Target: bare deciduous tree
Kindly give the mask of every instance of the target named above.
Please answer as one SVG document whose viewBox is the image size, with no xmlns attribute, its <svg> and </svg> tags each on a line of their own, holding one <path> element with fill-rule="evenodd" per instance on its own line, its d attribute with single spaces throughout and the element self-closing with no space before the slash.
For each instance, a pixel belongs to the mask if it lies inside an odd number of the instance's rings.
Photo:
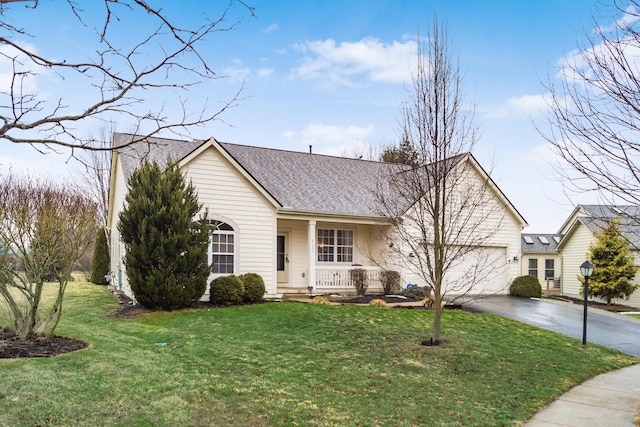
<svg viewBox="0 0 640 427">
<path fill-rule="evenodd" d="M 108 149 L 113 146 L 113 135 L 116 130 L 114 124 L 104 125 L 88 136 L 96 145 L 104 150 L 84 150 L 78 154 L 79 165 L 76 171 L 77 178 L 76 182 L 80 190 L 95 202 L 97 206 L 97 222 L 99 227 L 103 228 L 107 239 L 107 243 L 110 248 L 110 230 L 107 226 L 111 166 L 112 154 Z"/>
<path fill-rule="evenodd" d="M 486 248 L 500 225 L 490 218 L 500 217 L 501 210 L 492 194 L 492 182 L 469 153 L 475 142 L 477 129 L 473 121 L 473 114 L 463 102 L 459 68 L 449 49 L 446 26 L 441 28 L 436 18 L 425 49 L 420 39 L 418 43 L 418 61 L 402 111 L 401 132 L 404 149 L 414 154 L 415 165 L 390 165 L 388 175 L 381 178 L 376 194 L 380 208 L 379 214 L 392 224 L 387 233 L 383 233 L 384 245 L 420 281 L 432 287 L 434 300 L 434 321 L 432 335 L 428 343 L 436 343 L 440 341 L 442 302 L 446 294 L 461 296 L 468 293 L 485 280 L 497 266 Z"/>
<path fill-rule="evenodd" d="M 8 312 L 12 328 L 22 341 L 47 333 L 53 332 L 62 313 L 63 296 L 74 265 L 94 238 L 96 206 L 93 201 L 74 190 L 61 185 L 8 175 L 0 179 L 0 240 L 4 249 L 0 254 L 0 304 Z M 45 286 L 57 286 L 53 302 L 44 302 L 45 281 L 55 280 Z"/>
<path fill-rule="evenodd" d="M 227 101 L 214 108 L 206 101 L 195 109 L 188 104 L 189 92 L 203 82 L 219 78 L 200 49 L 217 32 L 232 30 L 239 20 L 228 22 L 231 11 L 238 5 L 252 15 L 254 10 L 240 1 L 203 3 L 203 14 L 190 20 L 188 24 L 179 23 L 158 6 L 143 0 L 105 0 L 85 6 L 89 9 L 100 9 L 100 15 L 83 10 L 84 4 L 70 0 L 58 12 L 66 11 L 75 21 L 74 36 L 96 40 L 92 50 L 67 49 L 62 59 L 58 53 L 46 52 L 40 53 L 34 45 L 23 42 L 32 36 L 28 20 L 17 27 L 11 14 L 19 7 L 24 8 L 24 4 L 2 0 L 0 4 L 0 58 L 14 70 L 0 91 L 0 139 L 6 142 L 32 145 L 42 153 L 67 147 L 74 156 L 77 149 L 110 150 L 115 147 L 104 147 L 99 139 L 84 137 L 88 129 L 99 127 L 101 123 L 116 121 L 135 130 L 131 133 L 140 136 L 126 145 L 142 141 L 161 132 L 183 133 L 189 128 L 218 119 L 220 114 L 237 103 L 239 91 Z M 51 89 L 47 91 L 37 90 L 32 83 L 45 73 Z M 46 13 L 44 5 L 33 0 L 29 13 Z M 82 99 L 73 99 L 67 90 L 82 91 Z M 214 13 L 219 17 L 213 20 L 206 17 L 206 12 Z M 49 18 L 44 21 L 57 25 L 57 20 Z M 177 112 L 170 112 L 170 106 L 179 108 Z M 147 33 L 140 28 L 151 28 Z"/>
<path fill-rule="evenodd" d="M 597 26 L 594 33 L 585 33 L 586 43 L 565 58 L 559 69 L 561 82 L 555 86 L 550 78 L 546 88 L 549 92 L 549 112 L 547 116 L 548 129 L 538 126 L 539 131 L 553 147 L 562 160 L 556 169 L 568 192 L 596 192 L 607 201 L 640 205 L 640 2 L 634 0 L 623 4 L 614 1 L 616 13 L 623 16 L 610 27 Z"/>
</svg>

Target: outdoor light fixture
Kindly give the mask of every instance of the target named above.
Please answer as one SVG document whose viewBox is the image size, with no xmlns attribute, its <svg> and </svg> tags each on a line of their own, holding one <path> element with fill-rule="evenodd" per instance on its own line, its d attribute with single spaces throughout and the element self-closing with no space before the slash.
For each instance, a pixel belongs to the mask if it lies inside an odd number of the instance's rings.
<svg viewBox="0 0 640 427">
<path fill-rule="evenodd" d="M 592 263 L 587 260 L 580 266 L 581 275 L 584 277 L 583 302 L 584 300 L 583 319 L 583 335 L 582 344 L 583 348 L 586 348 L 586 342 L 587 320 L 587 306 L 588 284 L 588 278 L 592 275 L 594 267 Z"/>
</svg>

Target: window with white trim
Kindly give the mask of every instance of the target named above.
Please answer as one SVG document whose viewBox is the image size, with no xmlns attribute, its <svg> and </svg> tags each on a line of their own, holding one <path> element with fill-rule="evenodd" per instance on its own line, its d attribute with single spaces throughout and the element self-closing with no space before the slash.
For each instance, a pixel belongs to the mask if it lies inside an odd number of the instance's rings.
<svg viewBox="0 0 640 427">
<path fill-rule="evenodd" d="M 554 259 L 545 259 L 545 280 L 549 278 L 554 278 L 555 276 L 555 266 Z"/>
<path fill-rule="evenodd" d="M 214 226 L 209 247 L 208 261 L 210 265 L 213 263 L 212 273 L 216 274 L 234 274 L 235 252 L 235 230 L 229 224 L 222 222 L 213 222 Z"/>
<path fill-rule="evenodd" d="M 528 274 L 537 277 L 538 275 L 538 260 L 533 258 L 529 259 L 528 266 Z"/>
<path fill-rule="evenodd" d="M 354 234 L 353 230 L 337 229 L 331 229 L 319 228 L 317 231 L 317 240 L 318 244 L 317 253 L 317 258 L 318 262 L 328 262 L 353 263 Z"/>
</svg>

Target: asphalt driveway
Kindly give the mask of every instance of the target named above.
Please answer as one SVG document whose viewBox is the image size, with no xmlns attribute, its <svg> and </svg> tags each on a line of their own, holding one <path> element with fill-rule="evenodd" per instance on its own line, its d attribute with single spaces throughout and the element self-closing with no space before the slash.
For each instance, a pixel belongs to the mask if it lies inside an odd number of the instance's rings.
<svg viewBox="0 0 640 427">
<path fill-rule="evenodd" d="M 583 326 L 583 306 L 559 301 L 552 301 L 529 299 L 507 296 L 494 296 L 467 303 L 468 307 L 483 312 L 487 312 L 503 317 L 508 318 L 582 340 Z M 617 349 L 633 356 L 640 357 L 640 320 L 622 315 L 596 309 L 589 307 L 587 318 L 587 343 L 595 343 Z"/>
</svg>

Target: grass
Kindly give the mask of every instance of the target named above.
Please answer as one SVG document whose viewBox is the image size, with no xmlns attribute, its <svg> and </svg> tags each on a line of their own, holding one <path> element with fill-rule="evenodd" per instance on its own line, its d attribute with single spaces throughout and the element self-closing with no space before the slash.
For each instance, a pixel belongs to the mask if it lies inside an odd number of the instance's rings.
<svg viewBox="0 0 640 427">
<path fill-rule="evenodd" d="M 428 348 L 420 345 L 432 323 L 430 311 L 288 303 L 272 303 L 220 309 L 152 313 L 135 319 L 117 320 L 106 315 L 117 306 L 115 298 L 103 288 L 83 283 L 72 283 L 68 289 L 59 334 L 83 339 L 91 343 L 87 349 L 48 359 L 0 360 L 0 425 L 147 426 L 302 426 L 412 426 L 417 425 L 476 426 L 519 425 L 573 386 L 600 373 L 639 362 L 634 358 L 594 344 L 583 350 L 579 341 L 490 315 L 447 310 L 443 317 L 444 346 Z"/>
</svg>

